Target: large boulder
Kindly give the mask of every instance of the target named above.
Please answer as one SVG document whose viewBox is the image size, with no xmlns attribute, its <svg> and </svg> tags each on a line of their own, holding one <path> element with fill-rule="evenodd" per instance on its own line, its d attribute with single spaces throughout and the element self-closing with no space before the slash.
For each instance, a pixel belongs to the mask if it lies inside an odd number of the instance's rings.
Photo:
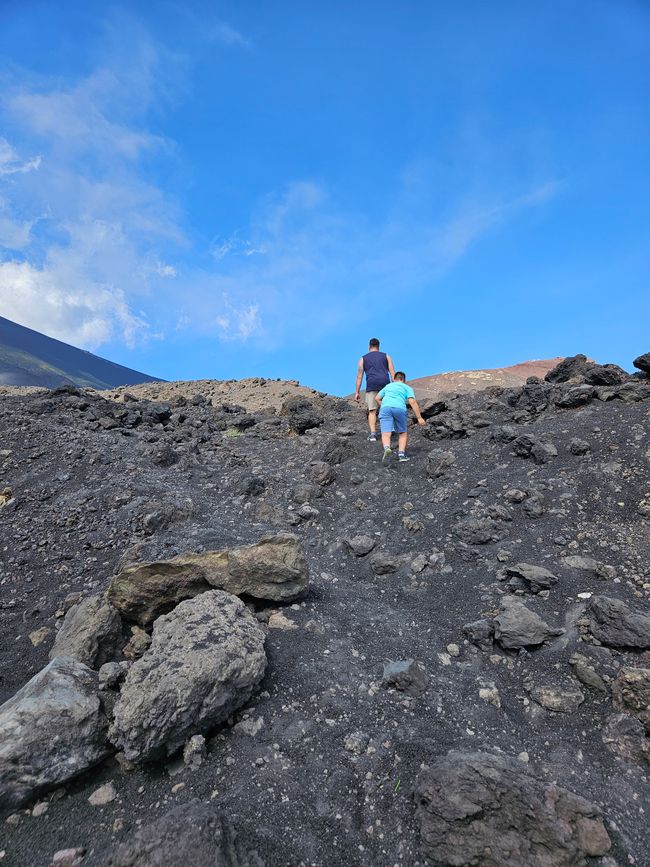
<svg viewBox="0 0 650 867">
<path fill-rule="evenodd" d="M 215 587 L 236 595 L 244 594 L 257 598 L 281 602 L 292 601 L 304 594 L 308 587 L 309 571 L 302 549 L 296 536 L 287 532 L 263 538 L 256 544 L 233 549 L 182 554 L 170 560 L 128 565 L 113 577 L 107 593 L 108 600 L 126 619 L 133 620 L 144 626 L 150 624 L 159 616 L 170 611 L 181 601 L 195 596 Z"/>
<path fill-rule="evenodd" d="M 72 657 L 94 669 L 98 669 L 105 663 L 114 659 L 122 643 L 122 621 L 116 610 L 99 595 L 95 595 L 81 601 L 70 608 L 56 637 L 50 655 L 50 659 L 60 656 Z"/>
<path fill-rule="evenodd" d="M 43 790 L 61 785 L 99 762 L 113 751 L 107 741 L 108 720 L 103 709 L 98 690 L 98 675 L 83 663 L 68 657 L 56 657 L 0 708 L 0 808 L 17 808 Z"/>
<path fill-rule="evenodd" d="M 536 614 L 517 601 L 506 598 L 503 603 L 504 609 L 494 620 L 494 638 L 504 649 L 517 649 L 539 645 L 551 638 L 562 634 L 564 630 L 552 627 Z"/>
<path fill-rule="evenodd" d="M 650 375 L 650 352 L 643 354 L 634 359 L 633 364 L 637 369 L 649 375 Z"/>
<path fill-rule="evenodd" d="M 591 601 L 586 613 L 590 620 L 590 630 L 593 636 L 606 646 L 624 649 L 645 649 L 650 648 L 650 616 L 632 610 L 621 600 L 605 596 L 594 596 Z"/>
<path fill-rule="evenodd" d="M 280 414 L 287 417 L 290 429 L 298 434 L 303 434 L 308 430 L 322 425 L 324 421 L 324 416 L 314 405 L 311 401 L 304 397 L 298 396 L 294 396 L 285 401 L 281 408 Z"/>
<path fill-rule="evenodd" d="M 158 618 L 154 625 L 151 647 L 129 670 L 114 711 L 114 719 L 108 736 L 130 761 L 142 761 L 173 754 L 194 734 L 205 733 L 228 718 L 234 711 L 249 700 L 265 671 L 264 633 L 253 616 L 239 598 L 218 590 L 212 590 L 179 604 L 171 613 Z"/>
<path fill-rule="evenodd" d="M 175 807 L 158 819 L 137 830 L 128 840 L 117 847 L 102 863 L 102 867 L 188 867 L 189 862 L 194 867 L 265 867 L 257 852 L 248 852 L 238 840 L 232 825 L 209 804 L 194 800 Z"/>
<path fill-rule="evenodd" d="M 602 856 L 610 849 L 611 844 L 598 807 L 574 793 L 555 784 L 539 780 L 519 762 L 500 755 L 452 752 L 421 773 L 416 784 L 417 817 L 424 852 L 435 864 L 459 867 L 506 867 L 577 867 L 588 864 L 586 858 Z"/>
<path fill-rule="evenodd" d="M 560 363 L 546 373 L 544 378 L 546 382 L 557 383 L 566 382 L 578 376 L 584 376 L 588 369 L 594 365 L 593 361 L 588 360 L 586 356 L 582 354 L 577 355 L 564 358 Z"/>
</svg>

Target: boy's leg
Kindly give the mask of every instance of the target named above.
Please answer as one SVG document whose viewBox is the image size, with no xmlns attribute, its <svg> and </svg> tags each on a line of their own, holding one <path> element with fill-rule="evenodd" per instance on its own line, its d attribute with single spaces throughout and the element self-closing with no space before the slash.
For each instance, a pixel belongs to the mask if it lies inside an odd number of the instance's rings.
<svg viewBox="0 0 650 867">
<path fill-rule="evenodd" d="M 396 422 L 396 428 L 398 432 L 398 448 L 400 453 L 404 453 L 406 449 L 407 437 L 407 415 L 406 410 L 402 411 L 397 411 L 395 420 Z"/>
<path fill-rule="evenodd" d="M 399 452 L 405 452 L 407 443 L 407 432 L 399 433 L 399 441 L 398 446 Z"/>
</svg>

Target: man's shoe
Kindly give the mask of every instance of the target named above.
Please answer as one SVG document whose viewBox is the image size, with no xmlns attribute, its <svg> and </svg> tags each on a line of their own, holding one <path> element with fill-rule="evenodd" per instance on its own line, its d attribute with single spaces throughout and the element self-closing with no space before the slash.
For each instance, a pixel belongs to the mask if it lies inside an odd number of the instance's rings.
<svg viewBox="0 0 650 867">
<path fill-rule="evenodd" d="M 382 458 L 382 464 L 385 464 L 389 459 L 392 454 L 392 450 L 391 448 L 387 446 L 388 447 L 384 447 L 384 452 Z"/>
<path fill-rule="evenodd" d="M 401 454 L 400 452 L 398 458 L 399 462 L 407 462 L 411 459 L 406 454 L 402 452 Z"/>
<path fill-rule="evenodd" d="M 367 441 L 372 442 L 376 442 L 377 440 L 377 435 L 374 433 L 370 433 L 367 438 Z"/>
</svg>

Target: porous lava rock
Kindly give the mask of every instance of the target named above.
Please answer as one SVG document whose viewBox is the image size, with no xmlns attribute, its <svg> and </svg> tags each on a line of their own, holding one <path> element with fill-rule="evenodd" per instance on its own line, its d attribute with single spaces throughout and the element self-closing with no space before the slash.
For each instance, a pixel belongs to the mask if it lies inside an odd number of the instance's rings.
<svg viewBox="0 0 650 867">
<path fill-rule="evenodd" d="M 247 867 L 264 867 L 264 863 L 256 852 L 247 851 L 240 842 L 231 823 L 210 805 L 195 799 L 173 808 L 158 819 L 135 831 L 128 840 L 115 848 L 101 863 L 101 867 L 189 867 Z"/>
<path fill-rule="evenodd" d="M 650 735 L 650 668 L 641 668 L 623 667 L 612 684 L 612 693 L 614 705 L 620 710 L 624 711 L 638 718 L 644 727 L 646 733 Z"/>
<path fill-rule="evenodd" d="M 179 604 L 171 613 L 158 618 L 154 625 L 151 647 L 130 669 L 116 705 L 109 737 L 130 761 L 143 761 L 174 753 L 194 734 L 208 732 L 250 699 L 266 668 L 263 631 L 239 598 L 219 590 L 211 590 Z"/>
<path fill-rule="evenodd" d="M 561 383 L 566 382 L 578 376 L 583 376 L 589 368 L 593 365 L 584 354 L 576 354 L 578 355 L 566 357 L 553 368 L 545 374 L 544 378 L 546 382 L 555 383 Z"/>
<path fill-rule="evenodd" d="M 611 846 L 600 809 L 594 804 L 564 788 L 538 779 L 519 762 L 505 756 L 479 752 L 471 753 L 452 752 L 419 775 L 415 789 L 416 813 L 424 853 L 437 865 L 448 867 L 576 867 L 587 865 L 587 858 L 606 855 Z"/>
<path fill-rule="evenodd" d="M 563 630 L 552 627 L 538 615 L 516 600 L 505 598 L 504 603 L 504 610 L 494 618 L 494 638 L 504 649 L 517 649 L 539 645 L 551 638 L 562 634 Z"/>
<path fill-rule="evenodd" d="M 650 375 L 650 352 L 637 356 L 633 361 L 633 365 L 639 370 L 649 375 Z"/>
</svg>

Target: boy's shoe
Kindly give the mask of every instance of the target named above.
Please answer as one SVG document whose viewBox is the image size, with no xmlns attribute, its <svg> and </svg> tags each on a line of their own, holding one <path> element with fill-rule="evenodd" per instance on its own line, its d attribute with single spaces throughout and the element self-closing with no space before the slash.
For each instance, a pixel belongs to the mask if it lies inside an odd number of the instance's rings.
<svg viewBox="0 0 650 867">
<path fill-rule="evenodd" d="M 389 459 L 392 454 L 392 450 L 391 448 L 387 446 L 388 447 L 384 447 L 384 452 L 382 458 L 382 464 L 385 464 Z"/>
<path fill-rule="evenodd" d="M 399 463 L 400 462 L 406 462 L 410 460 L 410 456 L 409 458 L 404 452 L 400 452 L 398 456 Z"/>
<path fill-rule="evenodd" d="M 377 435 L 373 433 L 370 433 L 367 438 L 367 441 L 372 442 L 376 442 L 377 440 Z"/>
</svg>

